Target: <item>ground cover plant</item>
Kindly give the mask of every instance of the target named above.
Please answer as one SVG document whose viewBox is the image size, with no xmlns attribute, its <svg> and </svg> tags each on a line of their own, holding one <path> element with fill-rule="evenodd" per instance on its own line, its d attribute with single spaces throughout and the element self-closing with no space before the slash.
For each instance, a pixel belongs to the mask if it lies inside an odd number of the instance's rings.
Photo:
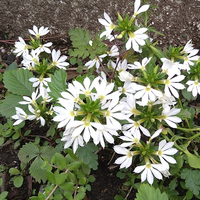
<svg viewBox="0 0 200 200">
<path fill-rule="evenodd" d="M 67 55 L 61 55 L 61 51 L 51 48 L 52 42 L 44 44 L 42 39 L 50 30 L 46 27 L 35 27 L 28 30 L 31 35 L 29 44 L 21 36 L 15 44 L 14 54 L 22 57 L 21 66 L 13 63 L 6 69 L 3 75 L 3 82 L 7 92 L 0 105 L 0 114 L 8 120 L 1 125 L 0 140 L 1 146 L 11 140 L 15 142 L 14 148 L 19 149 L 18 156 L 21 163 L 20 168 L 10 168 L 11 181 L 15 187 L 21 187 L 24 181 L 24 175 L 27 171 L 34 180 L 45 187 L 38 192 L 31 188 L 30 199 L 84 199 L 91 188 L 90 184 L 96 180 L 90 171 L 98 169 L 98 152 L 104 148 L 112 148 L 117 157 L 114 163 L 120 167 L 116 176 L 124 180 L 124 186 L 128 187 L 128 191 L 121 189 L 120 193 L 115 196 L 115 200 L 128 199 L 131 192 L 135 194 L 135 200 L 158 199 L 200 199 L 199 167 L 200 163 L 198 150 L 200 130 L 195 120 L 199 112 L 199 107 L 194 103 L 200 93 L 199 73 L 200 69 L 200 61 L 197 50 L 190 39 L 183 47 L 171 47 L 162 50 L 157 47 L 157 41 L 152 41 L 149 35 L 157 32 L 148 23 L 149 4 L 141 5 L 141 0 L 135 0 L 132 13 L 123 17 L 118 12 L 118 20 L 114 24 L 105 10 L 104 17 L 97 20 L 105 27 L 102 31 L 94 36 L 90 35 L 89 31 L 78 28 L 69 31 L 72 46 Z M 35 137 L 32 141 L 26 139 L 36 127 L 47 127 L 45 135 Z M 68 68 L 77 68 L 79 75 L 72 80 L 67 81 Z M 9 192 L 3 191 L 0 196 L 1 199 L 5 199 Z M 86 74 L 81 74 L 84 69 Z"/>
</svg>

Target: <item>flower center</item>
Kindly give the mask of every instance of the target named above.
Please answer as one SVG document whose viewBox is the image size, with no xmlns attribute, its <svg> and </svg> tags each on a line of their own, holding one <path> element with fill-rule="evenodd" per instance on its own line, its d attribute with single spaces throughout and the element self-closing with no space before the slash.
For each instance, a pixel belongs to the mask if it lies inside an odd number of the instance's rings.
<svg viewBox="0 0 200 200">
<path fill-rule="evenodd" d="M 135 38 L 135 34 L 131 32 L 129 32 L 129 37 L 131 38 Z"/>
<path fill-rule="evenodd" d="M 158 150 L 157 154 L 158 156 L 162 156 L 163 155 L 163 151 L 162 150 Z"/>
<path fill-rule="evenodd" d="M 165 79 L 165 84 L 168 85 L 170 85 L 170 80 L 168 78 L 166 81 Z"/>
<path fill-rule="evenodd" d="M 151 164 L 149 163 L 147 163 L 146 166 L 147 169 L 151 169 Z"/>
</svg>

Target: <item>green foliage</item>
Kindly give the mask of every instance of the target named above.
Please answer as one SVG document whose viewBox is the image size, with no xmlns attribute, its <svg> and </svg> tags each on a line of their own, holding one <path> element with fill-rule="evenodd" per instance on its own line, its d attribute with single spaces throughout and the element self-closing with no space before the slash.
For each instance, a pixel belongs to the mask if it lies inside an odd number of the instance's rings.
<svg viewBox="0 0 200 200">
<path fill-rule="evenodd" d="M 56 153 L 56 149 L 52 148 L 54 147 L 46 146 L 41 146 L 41 147 L 32 143 L 26 143 L 19 151 L 18 156 L 21 162 L 25 164 L 26 166 L 32 159 L 33 161 L 30 166 L 29 171 L 31 175 L 32 176 L 34 177 L 36 181 L 40 183 L 41 181 L 45 182 L 46 181 L 46 177 L 45 170 L 40 168 L 43 164 L 44 159 L 46 159 L 50 162 L 52 156 Z"/>
<path fill-rule="evenodd" d="M 84 199 L 86 192 L 87 189 L 91 189 L 90 188 L 87 182 L 94 181 L 94 177 L 90 175 L 90 168 L 86 165 L 74 155 L 72 151 L 69 150 L 70 154 L 68 154 L 65 156 L 59 153 L 57 153 L 53 156 L 51 160 L 51 164 L 47 162 L 44 163 L 43 168 L 44 169 L 46 169 L 46 175 L 48 182 L 45 188 L 45 193 L 41 194 L 40 192 L 37 197 L 32 197 L 29 199 L 46 199 L 49 194 L 54 190 L 50 197 L 53 199 L 64 199 L 64 197 L 69 200 L 71 200 L 75 199 L 80 200 Z"/>
<path fill-rule="evenodd" d="M 185 152 L 188 164 L 193 168 L 200 169 L 200 161 L 199 157 L 198 157 L 195 155 L 191 153 L 187 150 L 185 151 L 183 152 Z"/>
<path fill-rule="evenodd" d="M 92 41 L 92 44 L 88 44 L 91 39 L 91 37 L 88 30 L 86 31 L 80 28 L 75 28 L 77 29 L 71 29 L 69 32 L 70 38 L 72 42 L 72 44 L 74 48 L 72 51 L 70 48 L 69 52 L 70 56 L 75 57 L 81 58 L 86 59 L 84 58 L 90 57 L 90 59 L 94 59 L 96 55 L 100 55 L 107 50 L 107 46 L 101 40 L 98 35 L 95 35 L 95 37 Z M 74 60 L 71 61 L 74 62 Z"/>
<path fill-rule="evenodd" d="M 6 200 L 7 194 L 8 196 L 8 191 L 3 191 L 0 195 L 0 200 Z"/>
<path fill-rule="evenodd" d="M 9 65 L 6 69 L 7 70 L 14 70 L 18 69 L 18 65 L 15 61 Z"/>
<path fill-rule="evenodd" d="M 200 181 L 199 176 L 200 178 L 200 171 L 198 170 L 194 170 L 185 168 L 185 169 L 182 170 L 181 174 L 181 178 L 185 180 L 185 185 L 189 190 L 193 192 L 194 195 L 199 195 L 200 191 Z"/>
<path fill-rule="evenodd" d="M 23 100 L 22 96 L 21 96 L 14 94 L 8 94 L 5 98 L 0 105 L 0 111 L 1 115 L 7 118 L 9 118 L 14 115 L 16 114 L 15 107 L 19 107 L 24 109 L 24 111 L 25 109 L 26 111 L 25 106 L 18 104 L 20 103 L 18 102 Z"/>
<path fill-rule="evenodd" d="M 150 184 L 141 184 L 138 190 L 138 193 L 136 195 L 136 199 L 134 200 L 148 200 L 146 199 L 151 200 L 168 200 L 168 195 L 167 197 L 166 193 L 161 193 L 158 187 L 156 190 L 154 187 L 149 185 Z"/>
<path fill-rule="evenodd" d="M 99 150 L 97 149 L 99 148 L 92 143 L 88 143 L 83 147 L 79 147 L 77 151 L 77 153 L 76 151 L 78 157 L 83 160 L 84 163 L 94 170 L 96 170 L 98 165 L 98 161 L 97 163 L 98 157 L 96 153 L 95 155 L 95 151 Z"/>
<path fill-rule="evenodd" d="M 51 92 L 49 92 L 49 94 L 54 100 L 58 100 L 56 99 L 62 96 L 61 95 L 60 93 L 66 90 L 66 84 L 67 74 L 64 70 L 60 69 L 62 70 L 57 70 L 54 75 L 51 76 L 51 81 L 52 82 L 48 83 L 49 89 L 50 87 Z"/>
<path fill-rule="evenodd" d="M 33 73 L 28 70 L 20 69 L 18 70 L 9 70 L 5 71 L 4 76 L 3 76 L 5 88 L 7 88 L 8 91 L 14 93 L 12 94 L 20 95 L 24 95 L 31 96 L 32 92 L 35 90 L 32 86 L 32 83 L 28 80 L 33 77 Z"/>
</svg>

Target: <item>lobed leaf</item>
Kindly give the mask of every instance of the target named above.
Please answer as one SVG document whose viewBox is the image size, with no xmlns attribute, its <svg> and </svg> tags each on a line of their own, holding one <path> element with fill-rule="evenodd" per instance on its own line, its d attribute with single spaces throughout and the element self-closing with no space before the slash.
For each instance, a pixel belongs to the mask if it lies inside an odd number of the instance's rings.
<svg viewBox="0 0 200 200">
<path fill-rule="evenodd" d="M 184 179 L 185 179 L 185 185 L 189 190 L 193 192 L 194 195 L 199 195 L 200 191 L 200 178 L 199 180 L 200 175 L 200 171 L 198 170 L 194 170 L 186 168 L 184 169 L 183 170 L 181 174 L 181 178 Z"/>
<path fill-rule="evenodd" d="M 168 200 L 168 197 L 166 193 L 161 193 L 161 192 L 158 187 L 156 190 L 154 187 L 149 185 L 150 184 L 141 184 L 139 190 L 138 188 L 138 193 L 136 195 L 136 199 L 134 200 L 148 200 L 146 199 L 151 200 Z"/>
</svg>

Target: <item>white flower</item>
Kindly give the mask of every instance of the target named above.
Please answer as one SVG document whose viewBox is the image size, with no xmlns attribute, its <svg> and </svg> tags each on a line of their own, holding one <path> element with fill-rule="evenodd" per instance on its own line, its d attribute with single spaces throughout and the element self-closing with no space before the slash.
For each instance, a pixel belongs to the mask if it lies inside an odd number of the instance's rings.
<svg viewBox="0 0 200 200">
<path fill-rule="evenodd" d="M 34 91 L 31 95 L 31 98 L 27 96 L 23 96 L 23 99 L 26 101 L 20 101 L 19 104 L 28 105 L 26 104 L 31 104 L 35 106 L 37 104 L 36 101 L 41 95 L 42 94 L 38 94 L 38 88 L 35 93 Z"/>
<path fill-rule="evenodd" d="M 45 44 L 40 44 L 38 48 L 37 47 L 36 52 L 41 53 L 41 52 L 45 52 L 50 54 L 51 52 L 51 50 L 47 47 L 50 47 L 52 44 L 52 42 L 49 42 Z"/>
<path fill-rule="evenodd" d="M 195 98 L 199 92 L 200 95 L 200 82 L 199 84 L 198 80 L 193 81 L 191 80 L 190 80 L 185 83 L 190 86 L 187 88 L 188 93 L 189 92 L 193 91 L 192 92 L 192 94 Z"/>
<path fill-rule="evenodd" d="M 24 111 L 24 110 L 18 107 L 15 107 L 16 113 L 16 115 L 13 115 L 12 118 L 16 120 L 13 124 L 13 126 L 20 124 L 22 121 L 28 120 L 32 120 L 36 117 L 33 115 L 27 115 Z"/>
<path fill-rule="evenodd" d="M 121 71 L 119 74 L 119 79 L 123 82 L 131 82 L 134 78 L 132 74 L 127 71 Z"/>
<path fill-rule="evenodd" d="M 124 82 L 124 83 L 123 87 L 118 87 L 118 89 L 121 94 L 125 94 L 127 96 L 131 95 L 131 94 L 135 93 L 135 89 L 134 89 L 136 85 L 135 83 L 128 82 Z"/>
<path fill-rule="evenodd" d="M 138 14 L 146 11 L 149 9 L 149 5 L 144 5 L 141 7 L 140 8 L 141 0 L 136 0 L 134 6 L 134 13 L 133 17 L 135 18 Z"/>
<path fill-rule="evenodd" d="M 141 132 L 138 130 L 141 130 L 143 134 L 147 136 L 148 137 L 150 137 L 151 136 L 149 131 L 145 128 L 142 126 L 141 126 L 139 121 L 136 121 L 129 119 L 130 124 L 127 124 L 123 125 L 123 130 L 127 130 L 131 132 L 132 135 L 137 134 L 138 136 L 138 132 Z"/>
<path fill-rule="evenodd" d="M 49 88 L 41 87 L 40 88 L 40 93 L 43 99 L 44 100 L 40 103 L 44 103 L 49 102 L 53 99 L 49 96 L 48 92 L 51 90 Z"/>
<path fill-rule="evenodd" d="M 36 108 L 37 109 L 33 109 L 33 108 L 29 103 L 28 107 L 29 111 L 34 114 L 34 118 L 32 119 L 40 120 L 41 125 L 44 126 L 45 124 L 45 119 L 41 116 L 40 111 L 40 110 Z"/>
<path fill-rule="evenodd" d="M 137 92 L 135 94 L 135 99 L 139 99 L 142 98 L 142 104 L 144 105 L 148 105 L 146 104 L 150 101 L 154 102 L 158 97 L 162 97 L 162 93 L 161 92 L 157 90 L 152 88 L 150 85 L 146 86 L 140 85 L 136 85 L 136 88 Z"/>
<path fill-rule="evenodd" d="M 95 65 L 97 70 L 98 69 L 99 69 L 101 61 L 102 63 L 102 58 L 106 57 L 108 55 L 104 54 L 102 55 L 101 55 L 97 57 L 96 57 L 92 60 L 91 60 L 86 63 L 85 62 L 85 66 L 89 67 L 87 68 L 89 69 L 93 67 Z"/>
<path fill-rule="evenodd" d="M 114 96 L 118 94 L 119 97 L 119 93 L 115 92 L 112 92 L 114 87 L 114 83 L 108 83 L 106 79 L 102 79 L 100 83 L 96 82 L 96 84 L 94 86 L 96 90 L 96 93 L 93 95 L 97 96 L 95 97 L 101 99 L 102 104 L 103 103 L 108 99 L 111 99 L 116 97 Z"/>
<path fill-rule="evenodd" d="M 27 45 L 23 39 L 24 38 L 19 37 L 19 39 L 18 37 L 19 41 L 15 42 L 15 47 L 16 49 L 12 52 L 17 54 L 16 57 L 17 57 L 23 54 L 23 55 L 28 53 L 28 49 L 29 45 Z"/>
<path fill-rule="evenodd" d="M 106 125 L 103 125 L 102 129 L 98 129 L 97 128 L 96 133 L 93 137 L 94 144 L 96 145 L 100 143 L 103 148 L 105 147 L 105 143 L 104 139 L 105 137 L 105 140 L 109 143 L 113 144 L 114 142 L 113 134 L 115 136 L 119 135 L 118 134 L 115 128 L 114 127 L 110 127 Z"/>
<path fill-rule="evenodd" d="M 154 176 L 158 179 L 162 179 L 162 174 L 159 172 L 163 171 L 163 166 L 160 164 L 156 164 L 146 163 L 146 164 L 141 166 L 137 166 L 134 170 L 135 173 L 141 173 L 142 171 L 141 178 L 141 182 L 143 182 L 147 179 L 148 183 L 152 185 L 154 180 Z"/>
<path fill-rule="evenodd" d="M 50 77 L 48 78 L 44 78 L 41 76 L 38 78 L 33 77 L 28 80 L 33 83 L 33 87 L 38 87 L 39 85 L 40 89 L 44 86 L 44 85 L 48 87 L 48 82 L 51 82 L 51 78 Z"/>
<path fill-rule="evenodd" d="M 190 70 L 190 67 L 188 66 L 193 66 L 194 64 L 193 60 L 194 61 L 197 61 L 200 57 L 200 56 L 196 55 L 197 54 L 199 50 L 197 49 L 196 49 L 192 51 L 189 55 L 184 57 L 184 62 L 181 68 L 182 69 L 184 69 L 188 71 Z"/>
<path fill-rule="evenodd" d="M 134 62 L 134 64 L 128 64 L 128 68 L 131 69 L 135 69 L 146 70 L 145 66 L 146 68 L 146 66 L 150 61 L 152 57 L 149 58 L 145 57 L 142 61 L 141 63 L 137 61 Z"/>
<path fill-rule="evenodd" d="M 160 134 L 162 131 L 162 129 L 159 129 L 156 131 L 155 132 L 150 138 L 149 141 L 160 135 Z"/>
<path fill-rule="evenodd" d="M 162 104 L 163 108 L 167 107 L 168 106 L 175 105 L 177 103 L 174 97 L 172 96 L 170 97 L 166 96 L 166 94 L 164 92 L 162 97 L 158 97 L 158 100 L 153 103 L 153 105 L 155 105 Z"/>
<path fill-rule="evenodd" d="M 122 111 L 122 113 L 123 113 L 129 117 L 133 115 L 135 116 L 141 113 L 140 111 L 136 109 L 136 100 L 133 94 L 131 94 L 126 97 L 128 98 L 122 99 L 124 101 L 121 101 L 121 104 L 125 106 L 124 107 Z"/>
<path fill-rule="evenodd" d="M 180 69 L 182 65 L 178 62 L 174 62 L 166 58 L 161 58 L 161 60 L 163 63 L 162 67 L 161 67 L 164 73 L 168 74 L 168 75 L 170 78 L 176 75 L 180 75 L 181 71 L 180 73 Z"/>
<path fill-rule="evenodd" d="M 78 146 L 82 146 L 83 148 L 84 144 L 84 143 L 82 135 L 79 135 L 75 136 L 75 137 L 69 134 L 67 135 L 66 136 L 64 131 L 63 138 L 62 137 L 61 141 L 65 141 L 66 142 L 64 146 L 65 149 L 71 146 L 73 142 L 73 152 L 75 153 L 78 148 Z"/>
<path fill-rule="evenodd" d="M 188 54 L 192 53 L 194 49 L 192 42 L 192 39 L 190 39 L 186 44 L 183 49 L 181 53 L 183 54 L 187 53 Z"/>
<path fill-rule="evenodd" d="M 123 140 L 124 141 L 126 141 L 119 146 L 126 147 L 132 147 L 133 144 L 136 144 L 140 141 L 141 135 L 139 131 L 135 131 L 132 135 L 130 131 L 123 131 L 124 136 L 120 136 L 119 138 Z"/>
<path fill-rule="evenodd" d="M 92 94 L 92 90 L 95 86 L 96 85 L 98 84 L 99 77 L 96 77 L 91 83 L 91 80 L 87 77 L 86 77 L 83 82 L 83 84 L 82 84 L 79 82 L 75 80 L 74 82 L 73 80 L 73 85 L 75 86 L 76 90 L 79 90 L 79 93 L 82 94 L 87 95 L 85 96 L 90 96 Z"/>
<path fill-rule="evenodd" d="M 107 52 L 108 55 L 112 57 L 119 56 L 119 50 L 117 46 L 115 45 L 113 45 L 109 52 Z"/>
<path fill-rule="evenodd" d="M 134 156 L 133 152 L 132 152 L 124 147 L 120 146 L 121 145 L 117 145 L 115 146 L 114 147 L 114 151 L 119 154 L 122 154 L 123 156 L 116 159 L 115 163 L 118 164 L 120 164 L 120 168 L 127 168 L 131 166 L 132 162 L 132 157 Z"/>
<path fill-rule="evenodd" d="M 115 97 L 117 98 L 115 98 L 103 106 L 102 105 L 102 109 L 106 109 L 104 114 L 106 118 L 106 124 L 111 127 L 115 127 L 117 129 L 121 129 L 121 124 L 115 119 L 124 120 L 126 119 L 126 116 L 122 113 L 121 112 L 123 108 L 123 105 L 122 104 L 118 104 L 119 102 L 119 98 Z"/>
<path fill-rule="evenodd" d="M 145 39 L 149 38 L 148 37 L 148 35 L 147 34 L 143 34 L 149 29 L 145 28 L 141 28 L 139 29 L 133 33 L 134 32 L 129 32 L 129 34 L 128 32 L 129 38 L 126 44 L 126 49 L 128 50 L 132 47 L 134 51 L 138 52 L 140 51 L 139 46 L 139 45 L 141 46 L 145 45 Z"/>
<path fill-rule="evenodd" d="M 80 99 L 79 97 L 80 91 L 70 83 L 68 85 L 68 92 L 61 92 L 61 94 L 64 99 L 62 99 L 63 102 L 65 98 L 66 105 L 68 102 L 75 102 L 77 103 Z M 59 97 L 58 100 L 60 99 Z"/>
<path fill-rule="evenodd" d="M 94 140 L 97 133 L 96 132 L 97 129 L 101 129 L 100 130 L 104 128 L 102 124 L 94 122 L 91 122 L 86 119 L 87 120 L 80 121 L 76 121 L 76 120 L 72 122 L 71 123 L 71 127 L 74 128 L 73 132 L 71 132 L 72 136 L 75 137 L 79 135 L 83 132 L 83 138 L 86 143 L 89 142 L 91 136 Z M 71 130 L 67 130 L 68 133 Z"/>
<path fill-rule="evenodd" d="M 115 27 L 115 26 L 112 22 L 110 18 L 106 12 L 104 12 L 104 17 L 105 19 L 100 18 L 100 19 L 97 20 L 104 26 L 106 30 L 105 31 L 101 33 L 100 38 L 102 38 L 104 36 L 108 37 L 110 36 L 112 32 Z"/>
<path fill-rule="evenodd" d="M 56 127 L 60 128 L 66 126 L 66 128 L 70 128 L 70 123 L 74 121 L 74 117 L 76 116 L 76 112 L 74 110 L 74 103 L 72 102 L 65 103 L 65 100 L 61 98 L 60 97 L 59 102 L 62 106 L 63 107 L 59 106 L 54 106 L 53 109 L 56 115 L 53 119 L 53 121 L 58 122 L 59 122 L 58 126 Z"/>
<path fill-rule="evenodd" d="M 126 71 L 128 68 L 127 60 L 125 59 L 121 62 L 120 60 L 119 63 L 117 58 L 116 64 L 117 63 L 118 63 L 116 71 L 117 70 L 120 74 L 122 71 Z"/>
<path fill-rule="evenodd" d="M 44 26 L 42 26 L 38 29 L 34 24 L 33 26 L 33 30 L 29 29 L 28 28 L 29 33 L 35 36 L 37 37 L 35 38 L 40 38 L 40 37 L 45 35 L 49 32 L 48 27 L 44 28 Z"/>
<path fill-rule="evenodd" d="M 52 65 L 55 66 L 56 66 L 61 69 L 66 69 L 66 65 L 67 66 L 70 64 L 67 62 L 64 61 L 67 59 L 67 56 L 63 55 L 60 57 L 61 53 L 59 49 L 56 53 L 56 51 L 57 50 L 53 49 L 52 54 L 52 62 L 53 60 Z"/>
<path fill-rule="evenodd" d="M 169 169 L 169 165 L 168 162 L 172 164 L 175 164 L 176 162 L 176 160 L 172 157 L 168 155 L 173 155 L 177 153 L 178 151 L 178 150 L 174 148 L 170 148 L 174 145 L 174 142 L 169 142 L 167 143 L 165 139 L 159 142 L 159 147 L 157 152 L 156 152 L 160 159 L 162 165 L 167 169 Z"/>
<path fill-rule="evenodd" d="M 180 123 L 182 120 L 178 117 L 173 115 L 175 115 L 179 113 L 181 109 L 172 108 L 171 111 L 169 106 L 167 106 L 169 107 L 165 107 L 162 113 L 163 119 L 169 126 L 173 128 L 177 128 L 177 125 L 174 123 Z"/>
<path fill-rule="evenodd" d="M 39 52 L 38 52 L 35 50 L 31 50 L 31 53 L 29 54 L 27 53 L 23 54 L 23 59 L 22 64 L 26 65 L 26 66 L 30 64 L 34 67 L 34 66 L 39 64 Z"/>
<path fill-rule="evenodd" d="M 179 95 L 176 89 L 177 89 L 181 90 L 185 88 L 186 87 L 182 84 L 178 82 L 180 82 L 186 77 L 183 75 L 178 75 L 180 76 L 176 76 L 173 78 L 169 78 L 164 81 L 165 85 L 165 87 L 164 91 L 167 96 L 170 97 L 173 95 L 174 96 L 177 98 L 179 98 Z"/>
</svg>

